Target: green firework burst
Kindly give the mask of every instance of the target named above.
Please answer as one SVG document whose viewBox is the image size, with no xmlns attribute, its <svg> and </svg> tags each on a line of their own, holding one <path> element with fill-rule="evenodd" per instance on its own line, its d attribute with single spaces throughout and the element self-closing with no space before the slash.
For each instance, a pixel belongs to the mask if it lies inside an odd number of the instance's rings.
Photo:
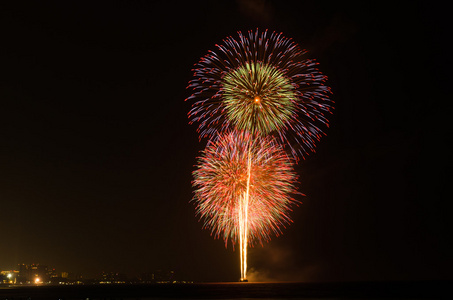
<svg viewBox="0 0 453 300">
<path fill-rule="evenodd" d="M 240 67 L 227 73 L 222 81 L 223 95 L 226 113 L 229 120 L 240 130 L 248 130 L 253 133 L 268 134 L 273 131 L 282 129 L 294 113 L 297 99 L 294 91 L 295 89 L 291 84 L 289 79 L 285 77 L 283 73 L 274 67 L 260 62 L 247 63 Z"/>
</svg>

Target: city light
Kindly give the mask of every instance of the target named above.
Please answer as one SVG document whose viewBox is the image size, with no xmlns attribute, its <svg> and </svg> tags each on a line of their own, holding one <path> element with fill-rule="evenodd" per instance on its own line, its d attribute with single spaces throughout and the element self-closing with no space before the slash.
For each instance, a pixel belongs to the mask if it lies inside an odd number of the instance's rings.
<svg viewBox="0 0 453 300">
<path fill-rule="evenodd" d="M 194 283 L 190 281 L 184 281 L 175 278 L 175 272 L 171 270 L 157 270 L 145 272 L 130 278 L 126 274 L 118 272 L 103 272 L 96 278 L 85 279 L 81 274 L 64 271 L 58 273 L 54 268 L 50 268 L 46 265 L 36 264 L 26 265 L 28 264 L 19 264 L 19 270 L 0 270 L 0 295 L 2 295 L 1 290 L 5 284 L 14 286 L 25 285 L 32 285 L 36 286 L 47 285 L 74 285 L 95 284 L 152 284 L 157 283 L 161 284 L 182 283 Z"/>
</svg>

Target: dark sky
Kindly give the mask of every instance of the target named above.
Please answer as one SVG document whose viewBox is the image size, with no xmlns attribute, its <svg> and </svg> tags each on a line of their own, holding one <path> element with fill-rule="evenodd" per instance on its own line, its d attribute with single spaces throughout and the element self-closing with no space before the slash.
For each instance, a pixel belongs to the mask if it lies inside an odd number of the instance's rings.
<svg viewBox="0 0 453 300">
<path fill-rule="evenodd" d="M 271 1 L 132 1 L 86 2 L 52 1 L 0 3 L 0 227 L 0 270 L 15 269 L 18 263 L 39 263 L 55 267 L 59 271 L 79 272 L 91 278 L 103 271 L 123 272 L 132 275 L 159 269 L 174 269 L 183 279 L 206 280 L 237 280 L 239 276 L 238 253 L 224 247 L 223 241 L 213 239 L 196 218 L 192 199 L 191 175 L 198 153 L 206 144 L 198 142 L 196 126 L 188 124 L 187 113 L 191 105 L 183 100 L 191 94 L 186 88 L 194 64 L 226 36 L 256 28 L 280 31 L 298 43 L 319 61 L 321 70 L 328 76 L 336 108 L 331 118 L 331 126 L 313 154 L 297 166 L 303 203 L 292 212 L 294 223 L 284 230 L 284 234 L 264 246 L 251 249 L 249 257 L 250 277 L 260 280 L 289 280 L 322 281 L 452 279 L 450 194 L 446 186 L 451 178 L 446 168 L 452 165 L 447 145 L 451 140 L 451 57 L 447 45 L 452 30 L 447 9 L 431 1 L 421 4 L 417 1 L 367 2 Z"/>
</svg>

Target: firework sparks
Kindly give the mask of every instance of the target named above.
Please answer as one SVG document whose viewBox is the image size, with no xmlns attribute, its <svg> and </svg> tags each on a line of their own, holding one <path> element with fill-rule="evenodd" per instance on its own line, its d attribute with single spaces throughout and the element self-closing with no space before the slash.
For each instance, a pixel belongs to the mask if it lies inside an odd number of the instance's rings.
<svg viewBox="0 0 453 300">
<path fill-rule="evenodd" d="M 200 138 L 209 138 L 208 145 L 201 156 L 194 177 L 195 197 L 198 214 L 216 238 L 222 237 L 227 245 L 229 240 L 234 244 L 239 242 L 241 267 L 241 281 L 246 279 L 248 245 L 269 240 L 272 233 L 279 235 L 281 225 L 291 222 L 288 213 L 294 201 L 291 195 L 295 193 L 296 176 L 293 170 L 293 163 L 313 149 L 323 133 L 321 127 L 328 126 L 327 114 L 333 109 L 328 96 L 331 90 L 325 85 L 327 78 L 316 68 L 317 62 L 305 57 L 306 52 L 291 40 L 277 33 L 261 32 L 257 31 L 244 34 L 238 31 L 238 38 L 228 37 L 217 47 L 217 51 L 209 51 L 196 65 L 193 78 L 188 85 L 194 92 L 187 100 L 193 101 L 192 108 L 189 113 L 190 123 L 197 122 Z M 290 147 L 291 158 L 284 152 L 283 147 Z"/>
<path fill-rule="evenodd" d="M 297 193 L 295 185 L 297 177 L 293 169 L 293 164 L 281 147 L 270 137 L 257 137 L 245 132 L 230 132 L 209 143 L 199 159 L 197 169 L 193 172 L 194 180 L 196 208 L 200 218 L 204 220 L 204 227 L 210 229 L 216 238 L 222 237 L 227 245 L 229 240 L 234 244 L 239 240 L 241 257 L 241 278 L 245 278 L 246 266 L 247 247 L 256 243 L 262 243 L 269 240 L 272 233 L 279 235 L 281 226 L 291 222 L 288 212 L 296 201 L 290 196 Z"/>
<path fill-rule="evenodd" d="M 313 151 L 316 143 L 323 133 L 319 125 L 328 125 L 326 114 L 332 110 L 331 102 L 328 97 L 329 88 L 324 84 L 327 78 L 316 68 L 317 63 L 313 60 L 305 58 L 305 51 L 300 49 L 298 45 L 281 34 L 255 31 L 245 35 L 240 32 L 237 40 L 231 37 L 225 39 L 216 52 L 211 51 L 201 59 L 194 69 L 194 78 L 188 86 L 195 92 L 186 100 L 194 100 L 193 106 L 188 115 L 192 122 L 198 122 L 200 137 L 217 138 L 219 134 L 228 130 L 247 130 L 253 134 L 272 135 L 276 137 L 280 144 L 289 146 L 294 157 Z"/>
</svg>

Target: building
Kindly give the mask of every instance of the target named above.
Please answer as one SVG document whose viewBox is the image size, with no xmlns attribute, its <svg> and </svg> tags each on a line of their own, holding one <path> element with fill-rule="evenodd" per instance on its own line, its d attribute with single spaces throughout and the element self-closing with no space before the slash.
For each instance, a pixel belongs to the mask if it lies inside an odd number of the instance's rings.
<svg viewBox="0 0 453 300">
<path fill-rule="evenodd" d="M 7 270 L 5 271 L 0 271 L 0 285 L 1 283 L 6 284 L 16 284 L 19 276 L 19 271 L 13 270 Z"/>
<path fill-rule="evenodd" d="M 18 283 L 28 284 L 33 283 L 37 284 L 49 282 L 52 275 L 55 269 L 48 270 L 48 267 L 45 265 L 35 264 L 29 265 L 23 264 L 19 264 L 19 270 Z"/>
</svg>

